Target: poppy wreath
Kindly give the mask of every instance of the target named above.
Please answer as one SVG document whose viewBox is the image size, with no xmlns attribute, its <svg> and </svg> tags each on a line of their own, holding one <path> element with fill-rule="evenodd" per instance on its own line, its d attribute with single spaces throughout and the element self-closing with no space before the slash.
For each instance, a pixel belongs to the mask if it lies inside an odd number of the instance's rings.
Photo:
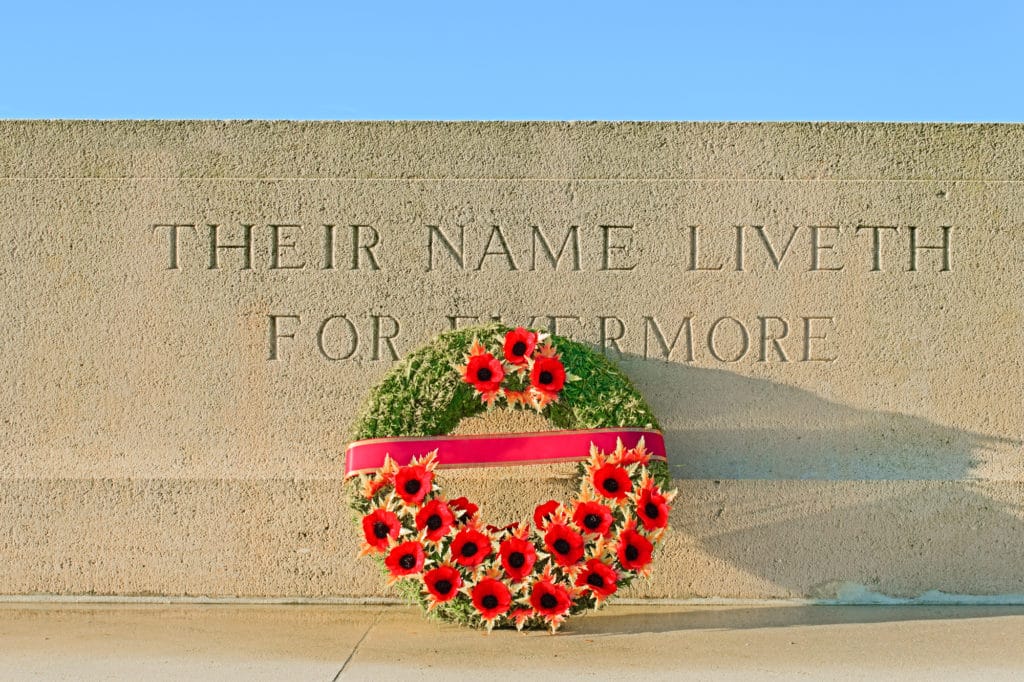
<svg viewBox="0 0 1024 682">
<path fill-rule="evenodd" d="M 351 506 L 358 516 L 363 539 L 360 555 L 373 555 L 401 594 L 442 620 L 480 627 L 548 628 L 554 633 L 567 617 L 599 607 L 638 576 L 650 576 L 652 556 L 665 536 L 672 498 L 663 441 L 651 409 L 626 376 L 603 355 L 567 338 L 493 324 L 444 333 L 394 366 L 368 396 L 346 454 L 346 474 L 351 482 Z M 475 504 L 465 498 L 447 499 L 436 475 L 438 468 L 549 462 L 578 460 L 578 494 L 570 501 L 549 500 L 537 506 L 531 521 L 498 528 L 484 523 Z M 486 436 L 449 436 L 459 422 L 502 403 L 513 409 L 537 410 L 558 430 L 532 434 L 497 434 Z"/>
</svg>

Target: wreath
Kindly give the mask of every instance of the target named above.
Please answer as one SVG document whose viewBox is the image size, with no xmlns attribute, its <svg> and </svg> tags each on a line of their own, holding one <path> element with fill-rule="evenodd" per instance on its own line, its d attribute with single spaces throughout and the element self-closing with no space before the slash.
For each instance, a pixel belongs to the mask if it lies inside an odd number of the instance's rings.
<svg viewBox="0 0 1024 682">
<path fill-rule="evenodd" d="M 346 453 L 346 474 L 351 480 L 351 506 L 358 516 L 363 538 L 360 555 L 374 555 L 402 595 L 443 620 L 479 627 L 550 628 L 553 633 L 567 617 L 599 607 L 638 576 L 649 577 L 653 553 L 664 538 L 673 497 L 663 443 L 654 414 L 628 378 L 603 355 L 567 338 L 493 324 L 444 333 L 396 364 L 370 393 Z M 437 468 L 567 461 L 578 461 L 578 494 L 568 502 L 549 500 L 536 507 L 531 524 L 524 521 L 501 528 L 485 524 L 476 505 L 466 498 L 447 499 L 438 481 Z M 448 436 L 462 420 L 498 406 L 537 411 L 559 430 L 543 433 Z"/>
</svg>

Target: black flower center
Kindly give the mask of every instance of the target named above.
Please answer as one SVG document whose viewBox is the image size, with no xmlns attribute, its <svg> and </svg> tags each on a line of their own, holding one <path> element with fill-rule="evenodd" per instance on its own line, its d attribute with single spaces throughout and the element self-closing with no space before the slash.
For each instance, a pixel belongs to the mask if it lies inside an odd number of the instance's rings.
<svg viewBox="0 0 1024 682">
<path fill-rule="evenodd" d="M 488 594 L 482 598 L 481 603 L 485 609 L 493 609 L 498 606 L 498 600 L 496 596 Z"/>
<path fill-rule="evenodd" d="M 512 349 L 512 354 L 515 356 L 524 356 L 527 347 L 525 342 L 521 341 L 514 342 Z"/>
<path fill-rule="evenodd" d="M 660 512 L 658 506 L 652 502 L 648 502 L 644 508 L 645 514 L 650 518 L 654 519 L 658 518 Z"/>
<path fill-rule="evenodd" d="M 552 372 L 544 370 L 539 373 L 538 379 L 540 384 L 548 384 L 552 383 L 554 378 Z"/>
<path fill-rule="evenodd" d="M 618 491 L 620 486 L 618 481 L 613 478 L 607 478 L 603 483 L 604 489 L 609 492 L 614 493 Z"/>
<path fill-rule="evenodd" d="M 492 370 L 486 367 L 484 368 L 480 368 L 477 373 L 477 380 L 483 382 L 490 381 L 493 375 Z"/>
<path fill-rule="evenodd" d="M 511 552 L 508 557 L 508 565 L 514 569 L 518 569 L 522 567 L 525 563 L 526 559 L 525 555 L 521 552 Z"/>
<path fill-rule="evenodd" d="M 601 523 L 601 518 L 596 514 L 587 514 L 584 519 L 584 526 L 587 528 L 592 530 L 599 527 Z"/>
<path fill-rule="evenodd" d="M 605 586 L 605 582 L 604 578 L 600 575 L 596 573 L 591 573 L 587 578 L 586 582 L 590 585 L 596 587 L 600 588 Z"/>
<path fill-rule="evenodd" d="M 557 606 L 558 602 L 555 596 L 549 593 L 543 594 L 540 599 L 540 603 L 542 607 L 548 609 L 552 609 Z"/>
<path fill-rule="evenodd" d="M 388 537 L 390 530 L 389 526 L 385 523 L 381 521 L 377 521 L 373 526 L 373 532 L 375 537 L 379 539 L 383 539 Z"/>
<path fill-rule="evenodd" d="M 422 484 L 420 480 L 416 479 L 411 479 L 406 481 L 403 487 L 405 492 L 410 495 L 414 495 L 420 491 Z"/>
<path fill-rule="evenodd" d="M 553 548 L 560 554 L 567 554 L 571 548 L 570 544 L 567 540 L 563 538 L 558 538 L 553 544 Z"/>
<path fill-rule="evenodd" d="M 435 530 L 439 529 L 442 525 L 442 520 L 439 514 L 433 514 L 427 519 L 426 524 L 427 528 L 431 530 Z"/>
<path fill-rule="evenodd" d="M 474 542 L 470 541 L 465 543 L 462 547 L 460 552 L 463 557 L 471 557 L 475 555 L 478 551 L 478 545 Z"/>
<path fill-rule="evenodd" d="M 639 551 L 637 547 L 633 545 L 628 545 L 625 550 L 625 555 L 628 560 L 632 562 L 637 560 L 639 556 Z"/>
<path fill-rule="evenodd" d="M 448 594 L 452 589 L 452 583 L 448 580 L 443 579 L 437 581 L 434 586 L 436 591 L 442 596 Z"/>
<path fill-rule="evenodd" d="M 399 560 L 399 564 L 403 569 L 408 570 L 412 569 L 416 564 L 416 556 L 413 554 L 404 554 Z"/>
</svg>

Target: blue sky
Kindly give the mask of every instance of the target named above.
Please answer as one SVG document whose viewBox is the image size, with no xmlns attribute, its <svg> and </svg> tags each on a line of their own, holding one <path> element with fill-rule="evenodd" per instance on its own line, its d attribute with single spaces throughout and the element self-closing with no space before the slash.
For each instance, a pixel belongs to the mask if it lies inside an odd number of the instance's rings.
<svg viewBox="0 0 1024 682">
<path fill-rule="evenodd" d="M 193 2 L 57 3 L 4 1 L 0 32 L 0 118 L 549 119 L 748 120 L 1024 121 L 1024 3 L 1018 2 L 679 2 L 445 2 L 277 3 Z"/>
</svg>

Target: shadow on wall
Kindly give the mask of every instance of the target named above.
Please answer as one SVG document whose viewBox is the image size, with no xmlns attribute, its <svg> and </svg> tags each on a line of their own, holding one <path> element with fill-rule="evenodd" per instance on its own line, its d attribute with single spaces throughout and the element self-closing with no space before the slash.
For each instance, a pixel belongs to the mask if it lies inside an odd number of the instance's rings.
<svg viewBox="0 0 1024 682">
<path fill-rule="evenodd" d="M 930 481 L 678 481 L 681 495 L 673 511 L 672 532 L 666 545 L 666 564 L 674 564 L 675 571 L 655 571 L 650 583 L 641 585 L 635 596 L 758 598 L 808 598 L 850 603 L 870 603 L 883 596 L 913 599 L 935 590 L 954 595 L 1001 595 L 1018 600 L 1024 593 L 1024 505 L 1024 484 L 1018 482 Z"/>
<path fill-rule="evenodd" d="M 1021 446 L 1023 442 L 948 427 L 922 418 L 890 412 L 864 410 L 843 405 L 817 396 L 813 392 L 722 370 L 702 368 L 625 356 L 621 365 L 642 390 L 662 424 L 673 464 L 673 477 L 691 479 L 882 480 L 962 480 L 972 478 L 971 472 L 982 462 L 984 452 Z"/>
<path fill-rule="evenodd" d="M 977 465 L 991 460 L 1016 463 L 1021 442 L 948 427 L 918 417 L 846 407 L 804 390 L 720 370 L 625 358 L 622 366 L 644 392 L 665 428 L 670 457 L 685 502 L 675 508 L 667 559 L 694 573 L 689 577 L 655 575 L 648 589 L 637 590 L 636 596 L 806 597 L 859 603 L 858 588 L 910 599 L 930 590 L 969 595 L 1024 595 L 1024 485 L 1017 476 L 1000 476 L 1003 480 L 978 480 Z"/>
</svg>

